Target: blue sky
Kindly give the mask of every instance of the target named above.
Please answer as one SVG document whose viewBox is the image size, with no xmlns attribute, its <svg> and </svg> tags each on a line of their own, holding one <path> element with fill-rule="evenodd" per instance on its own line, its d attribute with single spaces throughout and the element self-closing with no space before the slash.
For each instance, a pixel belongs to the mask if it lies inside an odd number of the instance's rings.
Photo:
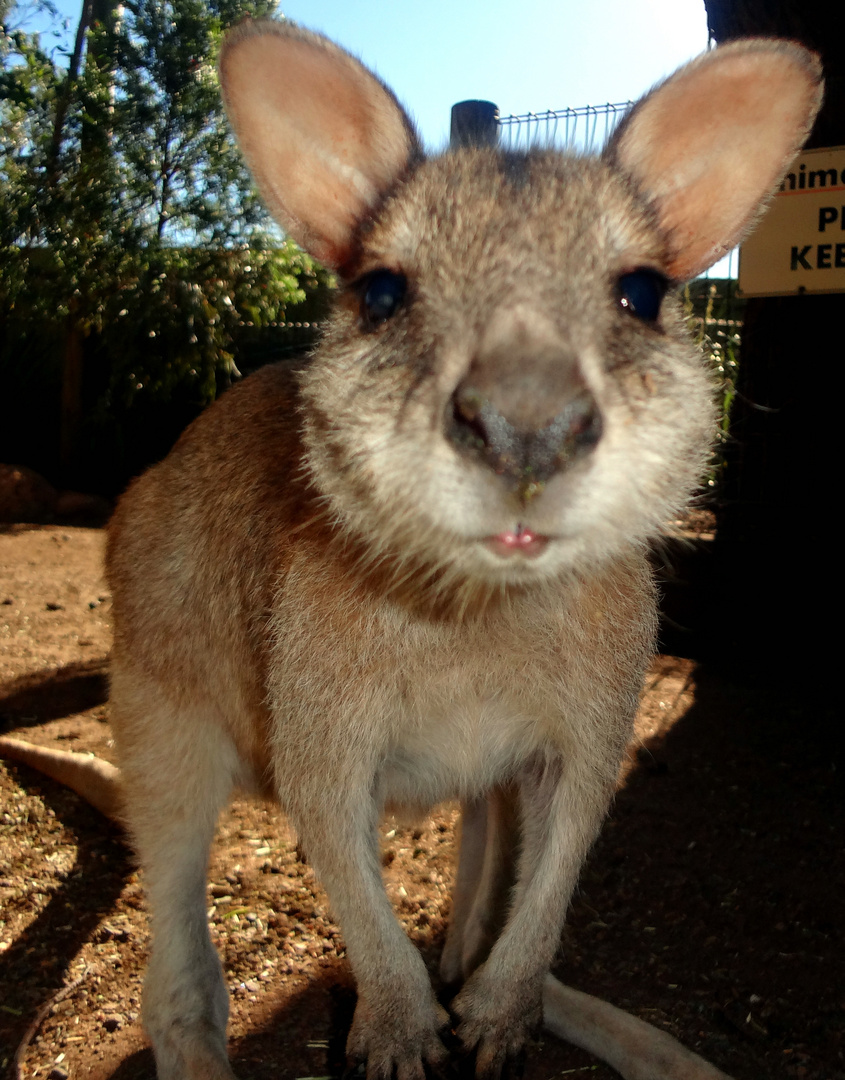
<svg viewBox="0 0 845 1080">
<path fill-rule="evenodd" d="M 617 102 L 634 98 L 708 45 L 703 0 L 584 0 L 524 0 L 520 3 L 492 0 L 404 0 L 283 0 L 281 8 L 287 17 L 322 32 L 358 55 L 388 83 L 415 117 L 428 145 L 439 146 L 447 140 L 451 104 L 469 97 L 495 101 L 503 114 Z"/>
<path fill-rule="evenodd" d="M 364 60 L 394 91 L 416 121 L 427 147 L 437 150 L 447 143 L 451 105 L 466 98 L 480 98 L 496 102 L 502 115 L 627 101 L 635 98 L 708 46 L 704 0 L 562 0 L 386 0 L 280 0 L 279 10 L 288 18 L 325 34 Z M 73 33 L 83 0 L 53 0 Z M 712 273 L 728 273 L 726 261 Z M 31 19 L 28 28 L 39 29 L 38 21 Z"/>
<path fill-rule="evenodd" d="M 561 0 L 415 0 L 281 0 L 280 9 L 288 18 L 326 34 L 357 55 L 378 72 L 414 116 L 429 147 L 441 147 L 447 139 L 451 104 L 467 98 L 494 100 L 504 114 L 624 101 L 637 96 L 708 45 L 703 0 Z M 73 27 L 81 9 L 81 0 L 57 0 L 57 6 Z"/>
</svg>

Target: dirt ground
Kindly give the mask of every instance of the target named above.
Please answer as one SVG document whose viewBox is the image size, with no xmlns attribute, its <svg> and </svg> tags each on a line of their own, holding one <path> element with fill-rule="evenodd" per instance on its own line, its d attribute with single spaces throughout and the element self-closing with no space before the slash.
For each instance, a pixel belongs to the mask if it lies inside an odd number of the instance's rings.
<svg viewBox="0 0 845 1080">
<path fill-rule="evenodd" d="M 729 678 L 683 659 L 659 656 L 648 676 L 630 766 L 611 816 L 583 874 L 563 939 L 557 973 L 567 982 L 612 1001 L 675 1035 L 738 1080 L 785 1077 L 825 1080 L 845 1079 L 845 983 L 841 936 L 843 884 L 841 771 L 836 772 L 834 705 L 810 705 L 826 673 L 806 672 L 807 696 Z M 151 1080 L 155 1070 L 137 1017 L 148 932 L 141 881 L 119 831 L 71 793 L 25 768 L 0 763 L 0 1076 Z M 235 1071 L 245 1080 L 339 1077 L 354 993 L 341 937 L 310 869 L 300 861 L 284 819 L 271 807 L 238 800 L 221 821 L 209 875 L 208 909 L 214 937 L 224 961 L 232 999 L 231 1048 Z M 36 742 L 111 756 L 106 682 L 110 602 L 100 571 L 104 534 L 97 529 L 20 525 L 0 527 L 0 729 Z M 455 810 L 447 807 L 412 830 L 383 826 L 385 879 L 399 917 L 433 969 L 443 940 L 453 873 Z M 570 1076 L 610 1080 L 615 1074 L 580 1051 L 543 1036 L 529 1050 L 525 1080 Z"/>
</svg>

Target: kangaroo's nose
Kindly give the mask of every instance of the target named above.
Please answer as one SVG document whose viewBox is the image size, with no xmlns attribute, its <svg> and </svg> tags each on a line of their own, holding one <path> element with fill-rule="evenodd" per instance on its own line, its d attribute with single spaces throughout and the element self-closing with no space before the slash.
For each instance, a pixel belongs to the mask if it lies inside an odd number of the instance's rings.
<svg viewBox="0 0 845 1080">
<path fill-rule="evenodd" d="M 553 414 L 545 421 L 530 425 L 513 421 L 507 414 L 507 406 L 499 406 L 474 385 L 471 378 L 457 387 L 452 399 L 452 414 L 447 427 L 448 437 L 458 449 L 479 459 L 523 495 L 537 492 L 551 477 L 591 451 L 601 437 L 603 424 L 600 411 L 591 393 L 583 384 L 563 401 L 558 398 L 552 406 Z M 542 415 L 542 403 L 531 410 L 535 416 Z"/>
</svg>

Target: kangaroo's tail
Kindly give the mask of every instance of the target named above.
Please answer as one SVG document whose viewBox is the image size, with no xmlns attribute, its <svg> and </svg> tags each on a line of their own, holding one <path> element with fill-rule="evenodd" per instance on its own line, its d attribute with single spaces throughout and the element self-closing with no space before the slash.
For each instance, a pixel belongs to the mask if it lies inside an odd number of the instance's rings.
<svg viewBox="0 0 845 1080">
<path fill-rule="evenodd" d="M 549 974 L 545 979 L 543 995 L 544 1027 L 553 1034 L 586 1050 L 607 1063 L 627 1080 L 731 1080 L 728 1076 L 683 1046 L 668 1034 L 602 1000 L 565 986 Z"/>
<path fill-rule="evenodd" d="M 112 764 L 91 754 L 63 751 L 35 745 L 4 735 L 0 740 L 0 756 L 29 766 L 72 789 L 107 817 L 119 822 L 122 803 L 119 769 Z"/>
</svg>

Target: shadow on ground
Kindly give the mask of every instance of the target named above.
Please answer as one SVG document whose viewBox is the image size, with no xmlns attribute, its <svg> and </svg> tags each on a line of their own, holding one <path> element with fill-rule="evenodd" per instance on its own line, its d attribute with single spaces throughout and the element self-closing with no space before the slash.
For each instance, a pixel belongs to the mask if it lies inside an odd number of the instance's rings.
<svg viewBox="0 0 845 1080">
<path fill-rule="evenodd" d="M 90 709 L 105 703 L 108 698 L 108 659 L 99 658 L 91 661 L 71 663 L 58 668 L 49 668 L 21 676 L 3 685 L 0 700 L 0 732 L 17 726 L 42 724 Z"/>
<path fill-rule="evenodd" d="M 565 940 L 570 962 L 563 976 L 589 989 L 624 1007 L 642 1006 L 645 995 L 656 1017 L 693 1046 L 696 1016 L 704 1037 L 696 1048 L 740 1080 L 757 1080 L 764 1076 L 791 1076 L 835 1080 L 845 1076 L 845 988 L 841 979 L 844 813 L 840 708 L 820 693 L 819 673 L 805 672 L 803 690 L 793 671 L 754 682 L 699 666 L 694 705 L 664 738 L 640 747 L 638 762 L 586 867 Z M 685 1015 L 684 1028 L 672 1020 Z"/>
<path fill-rule="evenodd" d="M 37 785 L 46 806 L 77 839 L 77 858 L 40 913 L 0 956 L 0 1043 L 11 1049 L 19 1045 L 34 1017 L 75 976 L 69 967 L 86 942 L 94 938 L 101 920 L 113 910 L 132 866 L 130 854 L 119 830 L 71 792 L 22 766 L 16 768 L 21 786 Z"/>
<path fill-rule="evenodd" d="M 845 1080 L 845 996 L 841 975 L 841 899 L 845 892 L 842 842 L 845 808 L 841 789 L 842 743 L 837 709 L 820 694 L 815 672 L 807 672 L 805 694 L 771 676 L 765 682 L 736 679 L 712 669 L 697 668 L 694 704 L 666 736 L 640 746 L 635 767 L 587 864 L 565 934 L 559 974 L 566 982 L 608 999 L 666 1029 L 738 1080 L 780 1077 L 807 1080 Z M 52 809 L 79 837 L 79 859 L 42 914 L 0 959 L 0 1001 L 14 1002 L 29 1019 L 63 982 L 69 962 L 117 899 L 131 864 L 117 832 L 68 794 L 38 779 Z M 341 1075 L 344 1040 L 354 1001 L 348 968 L 338 960 L 305 986 L 270 994 L 247 1035 L 232 1043 L 233 1067 L 241 1080 L 280 1080 Z M 524 1080 L 547 1080 L 569 1069 L 598 1080 L 611 1080 L 614 1074 L 577 1051 L 545 1039 L 530 1049 Z M 152 1080 L 152 1058 L 146 1050 L 111 1065 L 102 1080 Z M 78 671 L 60 684 L 99 693 L 96 671 Z M 1 1016 L 12 1046 L 27 1023 Z"/>
</svg>

